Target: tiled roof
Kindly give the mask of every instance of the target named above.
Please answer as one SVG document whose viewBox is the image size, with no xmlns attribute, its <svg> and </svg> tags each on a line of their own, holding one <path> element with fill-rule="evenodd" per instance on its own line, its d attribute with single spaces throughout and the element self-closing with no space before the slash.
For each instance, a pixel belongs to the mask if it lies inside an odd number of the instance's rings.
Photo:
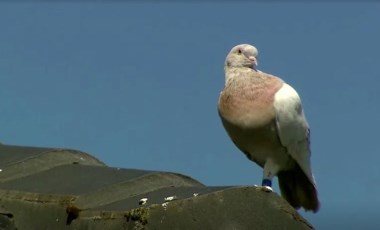
<svg viewBox="0 0 380 230">
<path fill-rule="evenodd" d="M 254 187 L 233 187 L 229 186 L 209 187 L 187 176 L 175 173 L 130 169 L 112 168 L 90 155 L 76 150 L 14 146 L 0 144 L 0 229 L 103 229 L 238 229 L 311 229 L 310 225 L 285 201 L 274 193 L 268 193 L 258 190 Z"/>
</svg>

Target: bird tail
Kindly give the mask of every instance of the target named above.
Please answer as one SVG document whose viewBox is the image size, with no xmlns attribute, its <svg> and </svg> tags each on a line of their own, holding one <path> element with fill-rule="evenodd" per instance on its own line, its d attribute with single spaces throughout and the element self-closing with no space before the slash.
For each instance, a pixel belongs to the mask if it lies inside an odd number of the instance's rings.
<svg viewBox="0 0 380 230">
<path fill-rule="evenodd" d="M 296 163 L 296 167 L 290 170 L 286 171 L 282 171 L 278 173 L 279 187 L 281 191 L 281 195 L 296 209 L 303 207 L 307 211 L 312 210 L 314 213 L 318 211 L 320 205 L 318 200 L 317 191 L 315 186 L 313 182 L 309 180 L 309 179 Z"/>
</svg>

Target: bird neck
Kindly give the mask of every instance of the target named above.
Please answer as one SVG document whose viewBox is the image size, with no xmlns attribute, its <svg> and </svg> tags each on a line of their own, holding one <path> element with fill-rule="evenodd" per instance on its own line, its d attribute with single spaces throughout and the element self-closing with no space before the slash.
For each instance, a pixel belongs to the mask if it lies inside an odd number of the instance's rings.
<svg viewBox="0 0 380 230">
<path fill-rule="evenodd" d="M 242 80 L 246 78 L 258 77 L 258 81 L 259 79 L 265 76 L 260 76 L 260 74 L 257 74 L 262 72 L 248 67 L 239 67 L 225 66 L 224 71 L 225 69 L 225 83 L 226 85 L 231 83 L 237 80 Z"/>
</svg>

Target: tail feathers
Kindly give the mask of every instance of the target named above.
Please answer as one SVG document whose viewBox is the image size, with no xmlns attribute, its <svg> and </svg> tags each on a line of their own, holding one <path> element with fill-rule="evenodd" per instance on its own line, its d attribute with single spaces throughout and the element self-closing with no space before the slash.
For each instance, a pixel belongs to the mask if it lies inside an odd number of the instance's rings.
<svg viewBox="0 0 380 230">
<path fill-rule="evenodd" d="M 282 171 L 278 173 L 279 186 L 281 191 L 281 195 L 296 209 L 303 207 L 306 211 L 310 211 L 317 212 L 319 208 L 320 204 L 318 199 L 317 192 L 315 185 L 308 178 L 297 164 L 296 167 L 288 171 Z"/>
</svg>

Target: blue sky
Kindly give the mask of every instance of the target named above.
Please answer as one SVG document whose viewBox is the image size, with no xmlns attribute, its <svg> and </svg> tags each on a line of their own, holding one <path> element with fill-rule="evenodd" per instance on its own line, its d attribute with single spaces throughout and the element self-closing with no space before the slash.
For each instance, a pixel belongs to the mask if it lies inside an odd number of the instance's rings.
<svg viewBox="0 0 380 230">
<path fill-rule="evenodd" d="M 322 207 L 317 214 L 301 213 L 318 229 L 356 229 L 371 225 L 378 213 L 380 187 L 377 183 L 380 177 L 379 113 L 380 109 L 380 75 L 378 70 L 380 49 L 380 3 L 313 3 L 303 4 L 297 1 L 285 3 L 249 3 L 244 1 L 237 3 L 130 3 L 46 3 L 0 4 L 0 143 L 19 145 L 72 148 L 88 152 L 113 167 L 133 168 L 179 172 L 191 176 L 208 185 L 252 185 L 261 183 L 262 170 L 247 159 L 229 140 L 217 115 L 216 104 L 219 93 L 224 84 L 223 62 L 226 55 L 235 44 L 250 43 L 259 48 L 259 69 L 281 77 L 293 86 L 301 96 L 306 114 L 312 130 L 312 166 L 317 182 Z"/>
</svg>

